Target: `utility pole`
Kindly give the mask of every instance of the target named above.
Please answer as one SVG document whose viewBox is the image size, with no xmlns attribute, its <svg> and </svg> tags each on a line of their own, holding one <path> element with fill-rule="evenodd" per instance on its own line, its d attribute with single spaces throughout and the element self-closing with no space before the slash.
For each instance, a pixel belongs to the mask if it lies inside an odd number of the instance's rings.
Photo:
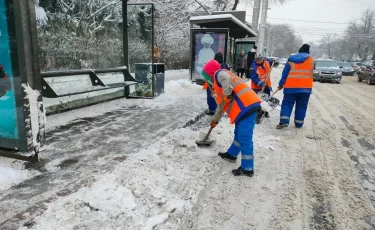
<svg viewBox="0 0 375 230">
<path fill-rule="evenodd" d="M 271 25 L 268 29 L 267 28 L 268 32 L 267 47 L 266 45 L 267 50 L 266 55 L 269 56 L 271 55 L 270 48 L 270 41 L 272 28 Z"/>
<path fill-rule="evenodd" d="M 258 32 L 258 28 L 259 18 L 260 10 L 261 0 L 255 0 L 254 3 L 253 13 L 252 20 L 252 28 L 256 33 Z"/>
<path fill-rule="evenodd" d="M 257 46 L 259 51 L 258 51 L 262 56 L 266 55 L 264 53 L 265 33 L 266 25 L 268 6 L 268 0 L 262 0 L 262 9 L 261 22 L 259 32 L 259 41 Z"/>
</svg>

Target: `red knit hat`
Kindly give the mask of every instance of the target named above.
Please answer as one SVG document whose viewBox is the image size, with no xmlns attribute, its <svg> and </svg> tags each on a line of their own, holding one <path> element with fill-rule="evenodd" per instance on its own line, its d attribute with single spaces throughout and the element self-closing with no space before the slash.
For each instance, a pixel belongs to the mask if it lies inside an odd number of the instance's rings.
<svg viewBox="0 0 375 230">
<path fill-rule="evenodd" d="M 203 77 L 212 85 L 213 83 L 213 79 L 215 72 L 221 69 L 221 67 L 219 63 L 215 60 L 210 60 L 204 65 L 202 73 Z"/>
</svg>

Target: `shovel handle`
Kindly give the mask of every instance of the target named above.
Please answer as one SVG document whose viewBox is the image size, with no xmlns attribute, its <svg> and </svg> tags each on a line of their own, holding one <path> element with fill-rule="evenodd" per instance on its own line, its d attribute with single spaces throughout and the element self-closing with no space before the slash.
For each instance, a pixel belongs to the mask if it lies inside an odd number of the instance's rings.
<svg viewBox="0 0 375 230">
<path fill-rule="evenodd" d="M 265 80 L 265 85 L 267 83 L 269 79 L 274 66 L 274 62 L 273 61 L 269 72 L 267 75 L 266 79 Z M 264 86 L 263 85 L 261 93 L 262 92 L 263 93 L 266 87 Z"/>
<path fill-rule="evenodd" d="M 280 90 L 278 89 L 276 90 L 275 91 L 271 96 L 272 97 Z"/>
<path fill-rule="evenodd" d="M 210 128 L 204 139 L 205 140 L 207 140 L 209 137 L 213 129 L 213 127 L 210 127 Z"/>
</svg>

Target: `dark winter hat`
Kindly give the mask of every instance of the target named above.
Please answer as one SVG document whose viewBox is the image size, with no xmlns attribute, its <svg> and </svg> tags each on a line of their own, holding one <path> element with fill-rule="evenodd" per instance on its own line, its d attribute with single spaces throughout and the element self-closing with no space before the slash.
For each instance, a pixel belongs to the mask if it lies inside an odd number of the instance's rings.
<svg viewBox="0 0 375 230">
<path fill-rule="evenodd" d="M 264 59 L 264 57 L 262 56 L 258 56 L 258 58 L 257 56 L 255 60 L 258 61 L 263 61 Z"/>
<path fill-rule="evenodd" d="M 299 53 L 310 53 L 310 45 L 306 44 L 303 44 L 299 50 Z"/>
<path fill-rule="evenodd" d="M 257 46 L 252 47 L 255 49 L 257 49 Z"/>
<path fill-rule="evenodd" d="M 223 54 L 220 52 L 219 52 L 215 54 L 214 60 L 215 60 L 221 64 L 224 62 L 223 58 Z"/>
</svg>

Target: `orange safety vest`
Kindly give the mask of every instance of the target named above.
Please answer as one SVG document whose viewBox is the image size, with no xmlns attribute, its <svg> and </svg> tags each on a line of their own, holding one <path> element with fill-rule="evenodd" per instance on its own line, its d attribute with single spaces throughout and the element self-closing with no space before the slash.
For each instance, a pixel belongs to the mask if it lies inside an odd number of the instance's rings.
<svg viewBox="0 0 375 230">
<path fill-rule="evenodd" d="M 204 84 L 202 89 L 205 90 L 209 87 L 209 84 L 206 80 L 205 84 Z"/>
<path fill-rule="evenodd" d="M 289 62 L 290 67 L 290 71 L 287 77 L 286 81 L 284 85 L 284 88 L 312 88 L 313 86 L 313 77 L 314 65 L 315 61 L 313 57 L 309 57 L 302 63 L 297 63 Z"/>
<path fill-rule="evenodd" d="M 262 66 L 258 66 L 258 67 L 256 72 L 260 80 L 264 82 L 266 80 L 267 76 L 267 75 L 270 71 L 270 65 L 269 61 L 264 61 L 264 65 L 263 63 L 264 68 L 263 70 Z M 257 85 L 252 81 L 251 83 L 251 87 L 254 89 L 262 89 L 262 86 Z M 267 82 L 267 86 L 272 87 L 270 77 Z"/>
<path fill-rule="evenodd" d="M 223 112 L 227 113 L 232 125 L 236 120 L 236 119 L 241 112 L 241 109 L 236 100 L 237 99 L 240 100 L 244 107 L 246 108 L 256 103 L 261 103 L 260 99 L 257 95 L 251 88 L 246 81 L 243 80 L 239 77 L 227 70 L 218 70 L 221 71 L 225 71 L 231 76 L 231 80 L 233 85 L 233 91 L 236 95 L 236 99 L 235 99 L 231 102 L 226 98 L 221 87 L 217 84 L 216 77 L 214 77 L 213 87 L 213 91 L 216 95 L 216 101 L 219 107 L 224 106 Z M 215 74 L 216 75 L 217 71 Z"/>
</svg>

